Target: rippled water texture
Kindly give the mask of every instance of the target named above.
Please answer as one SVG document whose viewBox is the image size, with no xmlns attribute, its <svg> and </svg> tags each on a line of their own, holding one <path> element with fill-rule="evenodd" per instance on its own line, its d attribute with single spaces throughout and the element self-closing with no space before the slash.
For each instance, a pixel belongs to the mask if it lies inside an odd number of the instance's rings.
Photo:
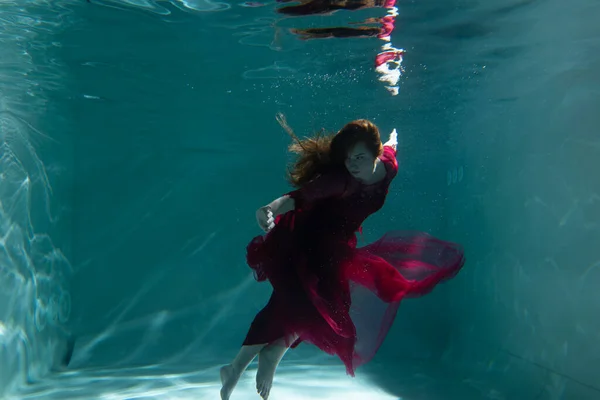
<svg viewBox="0 0 600 400">
<path fill-rule="evenodd" d="M 41 158 L 40 148 L 53 149 L 61 135 L 49 135 L 42 126 L 45 112 L 51 112 L 49 98 L 60 89 L 64 72 L 59 64 L 49 57 L 46 49 L 52 47 L 51 34 L 62 27 L 64 22 L 60 7 L 44 10 L 48 4 L 26 6 L 4 1 L 0 7 L 0 135 L 0 395 L 26 381 L 35 379 L 47 373 L 53 359 L 63 353 L 65 340 L 64 325 L 70 316 L 71 304 L 68 284 L 71 276 L 70 264 L 60 245 L 68 236 L 68 222 L 64 220 L 66 213 L 53 194 L 54 183 L 61 191 L 68 160 L 64 159 Z"/>
<path fill-rule="evenodd" d="M 421 229 L 465 245 L 468 260 L 463 273 L 422 300 L 404 302 L 392 330 L 376 359 L 350 379 L 338 362 L 306 345 L 288 353 L 280 366 L 271 399 L 470 400 L 597 400 L 599 364 L 600 204 L 598 119 L 600 76 L 600 8 L 596 0 L 560 0 L 375 2 L 377 6 L 308 16 L 285 16 L 280 9 L 297 3 L 274 1 L 257 2 L 108 0 L 0 1 L 0 399 L 216 399 L 220 387 L 218 367 L 235 355 L 251 320 L 268 299 L 269 287 L 254 282 L 244 260 L 245 244 L 256 233 L 254 209 L 289 189 L 284 178 L 288 138 L 275 121 L 276 112 L 284 112 L 300 137 L 323 127 L 332 131 L 356 116 L 374 119 L 384 134 L 398 128 L 400 171 L 383 210 L 365 223 L 363 241 L 370 241 L 389 229 Z M 231 400 L 256 398 L 252 365 Z M 377 26 L 359 38 L 331 37 L 362 25 Z M 75 349 L 68 369 L 63 365 L 73 333 Z"/>
</svg>

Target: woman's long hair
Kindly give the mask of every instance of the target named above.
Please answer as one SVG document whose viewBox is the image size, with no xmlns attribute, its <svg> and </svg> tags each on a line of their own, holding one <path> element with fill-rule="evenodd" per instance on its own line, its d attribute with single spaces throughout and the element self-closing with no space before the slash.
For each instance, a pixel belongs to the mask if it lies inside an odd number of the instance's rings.
<svg viewBox="0 0 600 400">
<path fill-rule="evenodd" d="M 290 144 L 288 150 L 298 155 L 297 159 L 288 170 L 288 179 L 293 186 L 298 188 L 309 182 L 319 175 L 337 168 L 343 168 L 348 151 L 358 142 L 364 142 L 366 146 L 372 153 L 376 157 L 382 154 L 382 146 L 379 131 L 376 125 L 369 121 L 364 119 L 355 120 L 347 124 L 335 134 L 328 134 L 323 130 L 312 137 L 299 139 L 288 124 L 285 117 L 282 113 L 278 113 L 276 119 L 282 127 L 292 138 L 294 142 Z"/>
</svg>

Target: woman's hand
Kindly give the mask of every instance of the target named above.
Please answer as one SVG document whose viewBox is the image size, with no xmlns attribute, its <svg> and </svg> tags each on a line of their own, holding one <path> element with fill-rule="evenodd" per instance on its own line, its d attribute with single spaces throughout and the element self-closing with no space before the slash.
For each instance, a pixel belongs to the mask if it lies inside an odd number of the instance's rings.
<svg viewBox="0 0 600 400">
<path fill-rule="evenodd" d="M 395 128 L 394 128 L 392 132 L 391 131 L 389 139 L 385 144 L 384 142 L 384 146 L 388 146 L 391 147 L 395 150 L 396 150 L 397 144 L 397 132 Z"/>
<path fill-rule="evenodd" d="M 267 205 L 260 208 L 256 211 L 256 216 L 257 222 L 259 226 L 263 231 L 267 232 L 271 230 L 274 226 L 274 215 L 272 211 L 270 206 Z"/>
</svg>

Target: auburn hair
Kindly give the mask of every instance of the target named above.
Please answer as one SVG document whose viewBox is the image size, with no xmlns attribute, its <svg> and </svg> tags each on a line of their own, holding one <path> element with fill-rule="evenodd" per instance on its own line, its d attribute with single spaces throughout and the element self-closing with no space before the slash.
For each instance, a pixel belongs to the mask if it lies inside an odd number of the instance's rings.
<svg viewBox="0 0 600 400">
<path fill-rule="evenodd" d="M 365 119 L 359 119 L 349 122 L 336 133 L 327 133 L 323 130 L 311 137 L 299 139 L 288 125 L 284 115 L 280 113 L 276 117 L 280 124 L 294 140 L 287 150 L 298 155 L 297 159 L 288 169 L 288 179 L 292 186 L 300 187 L 322 174 L 336 169 L 345 168 L 344 164 L 349 150 L 359 142 L 363 142 L 369 151 L 376 157 L 382 154 L 383 148 L 378 127 L 372 122 Z"/>
</svg>

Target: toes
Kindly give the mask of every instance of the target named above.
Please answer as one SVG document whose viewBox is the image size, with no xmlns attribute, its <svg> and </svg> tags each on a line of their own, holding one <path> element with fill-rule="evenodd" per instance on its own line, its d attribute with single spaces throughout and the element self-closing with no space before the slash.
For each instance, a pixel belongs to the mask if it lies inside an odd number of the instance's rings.
<svg viewBox="0 0 600 400">
<path fill-rule="evenodd" d="M 258 392 L 260 396 L 264 399 L 265 398 L 266 386 L 264 382 L 261 382 Z"/>
<path fill-rule="evenodd" d="M 259 382 L 261 383 L 257 383 L 257 393 L 265 400 L 267 400 L 269 396 L 271 387 L 270 386 L 270 385 L 265 382 Z"/>
</svg>

